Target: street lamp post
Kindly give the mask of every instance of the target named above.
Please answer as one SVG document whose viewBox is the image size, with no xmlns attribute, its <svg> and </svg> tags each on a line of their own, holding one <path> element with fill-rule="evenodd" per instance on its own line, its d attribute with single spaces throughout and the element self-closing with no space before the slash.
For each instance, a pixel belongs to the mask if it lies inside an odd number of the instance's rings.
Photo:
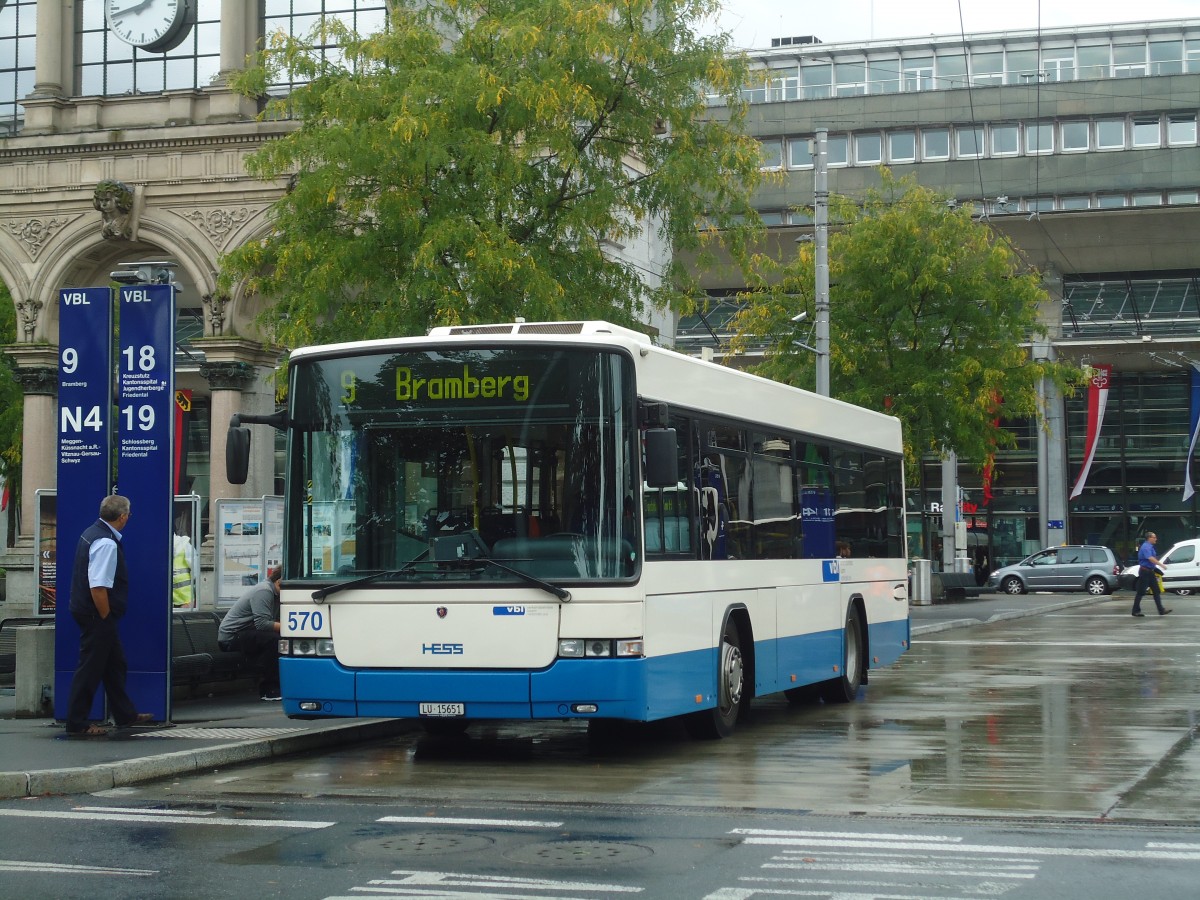
<svg viewBox="0 0 1200 900">
<path fill-rule="evenodd" d="M 816 130 L 814 162 L 814 226 L 815 248 L 815 303 L 816 393 L 823 396 L 830 396 L 829 346 L 830 334 L 829 280 L 828 259 L 828 206 L 827 129 Z"/>
</svg>

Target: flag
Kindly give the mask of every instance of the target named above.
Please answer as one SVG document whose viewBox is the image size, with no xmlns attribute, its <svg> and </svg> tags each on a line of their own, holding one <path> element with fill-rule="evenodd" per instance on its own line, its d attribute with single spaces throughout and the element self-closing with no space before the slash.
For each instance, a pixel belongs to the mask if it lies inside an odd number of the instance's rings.
<svg viewBox="0 0 1200 900">
<path fill-rule="evenodd" d="M 1098 446 L 1099 435 L 1102 428 L 1109 392 L 1111 364 L 1090 366 L 1092 376 L 1090 380 L 1089 388 L 1085 450 L 1083 465 L 1069 498 L 1074 500 L 1082 493 Z"/>
<path fill-rule="evenodd" d="M 10 498 L 9 486 L 6 478 L 0 477 L 0 511 L 6 510 L 8 506 Z"/>
<path fill-rule="evenodd" d="M 1191 373 L 1191 408 L 1190 412 L 1191 438 L 1185 462 L 1185 476 L 1182 499 L 1185 502 L 1189 500 L 1195 492 L 1191 476 L 1191 472 L 1198 435 L 1200 435 L 1200 369 L 1193 365 Z"/>
</svg>

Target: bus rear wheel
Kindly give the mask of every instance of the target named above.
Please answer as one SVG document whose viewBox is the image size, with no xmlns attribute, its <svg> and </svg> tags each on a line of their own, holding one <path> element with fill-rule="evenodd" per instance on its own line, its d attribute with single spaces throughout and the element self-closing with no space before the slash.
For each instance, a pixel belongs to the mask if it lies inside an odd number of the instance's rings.
<svg viewBox="0 0 1200 900">
<path fill-rule="evenodd" d="M 863 638 L 860 619 L 855 608 L 851 607 L 847 615 L 844 630 L 844 648 L 841 672 L 840 676 L 822 684 L 822 696 L 826 703 L 847 703 L 854 700 L 862 683 L 864 657 Z"/>
<path fill-rule="evenodd" d="M 742 654 L 739 631 L 735 622 L 731 619 L 726 622 L 719 650 L 717 676 L 717 702 L 714 708 L 691 714 L 685 721 L 688 732 L 695 738 L 706 739 L 726 738 L 732 734 L 742 708 L 744 695 L 745 661 Z"/>
</svg>

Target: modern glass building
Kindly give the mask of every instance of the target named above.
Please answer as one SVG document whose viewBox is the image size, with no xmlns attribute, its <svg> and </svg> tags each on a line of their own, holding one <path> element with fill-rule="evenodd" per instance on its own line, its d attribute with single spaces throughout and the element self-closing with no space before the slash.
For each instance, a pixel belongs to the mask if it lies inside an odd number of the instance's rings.
<svg viewBox="0 0 1200 900">
<path fill-rule="evenodd" d="M 959 466 L 970 555 L 982 568 L 1005 564 L 1045 545 L 1067 542 L 1105 543 L 1127 558 L 1146 529 L 1158 532 L 1162 546 L 1200 532 L 1195 497 L 1183 500 L 1186 464 L 1197 412 L 1195 365 L 1200 365 L 1200 249 L 1191 234 L 1200 224 L 1200 18 L 1094 27 L 825 44 L 810 36 L 781 38 L 750 54 L 757 77 L 746 89 L 751 131 L 762 143 L 763 168 L 779 174 L 758 192 L 757 205 L 776 253 L 788 253 L 796 237 L 811 231 L 813 138 L 818 128 L 828 130 L 829 191 L 852 196 L 877 182 L 881 164 L 972 206 L 981 220 L 1009 240 L 1042 276 L 1052 302 L 1043 312 L 1053 339 L 1032 351 L 1083 366 L 1111 366 L 1107 409 L 1090 473 L 1080 494 L 1070 499 L 1085 456 L 1088 391 L 1064 399 L 1049 392 L 1045 429 L 1032 422 L 1011 422 L 1019 447 L 999 457 L 988 497 L 969 460 Z M 710 309 L 681 323 L 678 346 L 723 352 L 737 284 L 726 270 L 706 275 Z M 936 558 L 941 535 L 941 464 L 930 459 L 920 486 L 910 491 L 910 552 Z"/>
</svg>

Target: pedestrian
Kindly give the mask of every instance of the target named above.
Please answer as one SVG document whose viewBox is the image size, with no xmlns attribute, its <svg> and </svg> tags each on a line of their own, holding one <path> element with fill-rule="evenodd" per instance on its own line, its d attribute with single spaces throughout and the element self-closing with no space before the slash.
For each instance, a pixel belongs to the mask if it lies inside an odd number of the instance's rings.
<svg viewBox="0 0 1200 900">
<path fill-rule="evenodd" d="M 127 664 L 118 629 L 118 622 L 127 610 L 129 581 L 121 534 L 130 517 L 130 500 L 115 494 L 104 497 L 99 508 L 99 519 L 81 534 L 74 557 L 68 610 L 81 630 L 79 662 L 70 686 L 65 730 L 68 735 L 80 737 L 105 737 L 107 729 L 87 721 L 97 688 L 103 684 L 114 722 L 120 727 L 152 722 L 152 714 L 138 712 L 126 689 Z"/>
<path fill-rule="evenodd" d="M 1169 614 L 1172 610 L 1163 608 L 1158 580 L 1159 561 L 1155 555 L 1155 548 L 1157 537 L 1155 533 L 1149 531 L 1138 552 L 1138 573 L 1132 611 L 1133 617 L 1143 617 L 1140 607 L 1142 597 L 1149 588 L 1152 592 L 1159 616 Z"/>
<path fill-rule="evenodd" d="M 225 652 L 241 652 L 251 661 L 258 673 L 260 697 L 264 700 L 281 700 L 278 658 L 278 643 L 280 628 L 277 612 L 277 602 L 281 572 L 279 567 L 269 568 L 267 579 L 244 592 L 225 615 L 218 630 L 218 646 Z"/>
</svg>

